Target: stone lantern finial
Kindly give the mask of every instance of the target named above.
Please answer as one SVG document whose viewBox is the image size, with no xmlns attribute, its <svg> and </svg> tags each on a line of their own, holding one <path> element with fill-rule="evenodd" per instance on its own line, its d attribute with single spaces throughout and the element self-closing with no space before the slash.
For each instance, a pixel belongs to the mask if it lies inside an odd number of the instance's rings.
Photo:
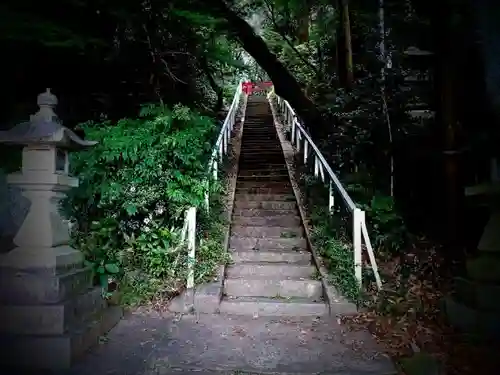
<svg viewBox="0 0 500 375">
<path fill-rule="evenodd" d="M 40 107 L 45 106 L 47 106 L 53 108 L 58 104 L 58 100 L 56 96 L 55 95 L 51 93 L 51 89 L 47 87 L 46 92 L 45 92 L 38 95 L 37 99 L 37 103 Z"/>
<path fill-rule="evenodd" d="M 55 95 L 51 93 L 51 89 L 47 88 L 45 92 L 38 95 L 37 100 L 37 104 L 39 108 L 38 112 L 30 117 L 31 122 L 43 121 L 50 122 L 52 121 L 58 123 L 60 122 L 58 117 L 54 110 L 58 103 L 58 99 Z"/>
</svg>

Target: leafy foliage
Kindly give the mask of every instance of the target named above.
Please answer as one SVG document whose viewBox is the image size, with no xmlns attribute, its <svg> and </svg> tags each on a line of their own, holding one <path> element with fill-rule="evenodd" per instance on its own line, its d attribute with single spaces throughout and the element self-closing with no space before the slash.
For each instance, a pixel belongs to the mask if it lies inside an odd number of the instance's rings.
<svg viewBox="0 0 500 375">
<path fill-rule="evenodd" d="M 213 120 L 178 104 L 172 109 L 159 105 L 144 106 L 138 118 L 123 119 L 116 122 L 87 123 L 83 127 L 89 137 L 99 142 L 95 148 L 74 155 L 71 160 L 72 172 L 80 177 L 80 186 L 71 191 L 65 202 L 66 214 L 77 223 L 76 243 L 87 255 L 87 260 L 93 265 L 103 285 L 107 284 L 106 275 L 117 275 L 116 265 L 120 265 L 120 275 L 129 287 L 169 294 L 174 293 L 185 282 L 186 252 L 179 240 L 183 214 L 188 207 L 199 207 L 201 212 L 207 184 L 202 182 L 207 178 L 206 166 L 212 151 L 212 144 L 218 132 Z M 222 250 L 214 248 L 214 241 L 208 241 L 197 251 L 204 267 L 208 267 L 198 277 L 203 279 L 213 271 L 214 263 L 206 261 L 211 257 L 218 263 Z M 220 189 L 217 184 L 211 183 L 211 189 L 215 193 Z"/>
</svg>

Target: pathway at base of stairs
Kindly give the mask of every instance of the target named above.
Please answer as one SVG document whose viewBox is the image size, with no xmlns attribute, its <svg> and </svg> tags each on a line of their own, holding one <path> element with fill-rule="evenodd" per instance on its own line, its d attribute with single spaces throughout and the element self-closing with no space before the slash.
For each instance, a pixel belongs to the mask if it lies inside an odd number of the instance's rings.
<svg viewBox="0 0 500 375">
<path fill-rule="evenodd" d="M 88 354 L 65 375 L 137 375 L 198 374 L 203 375 L 284 374 L 378 375 L 397 374 L 389 358 L 377 351 L 378 347 L 369 333 L 365 331 L 350 331 L 333 317 L 289 319 L 266 317 L 251 318 L 239 316 L 199 314 L 195 315 L 176 315 L 168 313 L 137 311 L 124 319 L 110 333 L 100 346 Z"/>
</svg>

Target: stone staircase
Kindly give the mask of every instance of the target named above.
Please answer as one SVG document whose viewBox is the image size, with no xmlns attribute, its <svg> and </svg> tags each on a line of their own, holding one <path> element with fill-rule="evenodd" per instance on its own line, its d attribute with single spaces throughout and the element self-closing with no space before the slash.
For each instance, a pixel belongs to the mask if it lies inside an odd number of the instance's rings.
<svg viewBox="0 0 500 375">
<path fill-rule="evenodd" d="M 396 375 L 396 369 L 368 331 L 346 327 L 341 321 L 330 316 L 345 311 L 346 304 L 337 297 L 331 298 L 330 288 L 324 291 L 322 281 L 315 277 L 317 273 L 305 234 L 285 160 L 287 149 L 278 136 L 266 98 L 252 95 L 248 99 L 242 139 L 238 126 L 235 130 L 235 157 L 240 154 L 238 180 L 230 179 L 230 198 L 236 185 L 229 248 L 234 263 L 226 267 L 223 283 L 224 297 L 220 299 L 220 281 L 197 287 L 195 296 L 186 293 L 178 298 L 174 309 L 171 300 L 170 312 L 137 311 L 129 315 L 107 337 L 106 342 L 80 366 L 65 375 L 102 375 L 111 373 L 153 375 L 166 374 L 186 375 L 194 373 L 208 375 L 225 374 L 328 375 Z"/>
<path fill-rule="evenodd" d="M 289 316 L 320 316 L 330 313 L 323 297 L 324 291 L 305 238 L 304 231 L 280 142 L 274 125 L 270 106 L 264 96 L 249 96 L 243 131 L 232 221 L 229 249 L 234 264 L 227 267 L 224 283 L 224 293 L 219 312 L 238 315 Z"/>
</svg>

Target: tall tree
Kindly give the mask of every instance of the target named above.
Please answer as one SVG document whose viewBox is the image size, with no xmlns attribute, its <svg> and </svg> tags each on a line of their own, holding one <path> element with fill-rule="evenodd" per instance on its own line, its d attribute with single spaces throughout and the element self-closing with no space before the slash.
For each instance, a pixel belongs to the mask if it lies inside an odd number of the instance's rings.
<svg viewBox="0 0 500 375">
<path fill-rule="evenodd" d="M 351 30 L 351 26 L 348 0 L 337 0 L 337 8 L 341 21 L 338 28 L 337 49 L 337 56 L 339 75 L 339 79 L 341 86 L 347 89 L 351 89 L 353 84 L 353 64 L 352 51 Z"/>
</svg>

